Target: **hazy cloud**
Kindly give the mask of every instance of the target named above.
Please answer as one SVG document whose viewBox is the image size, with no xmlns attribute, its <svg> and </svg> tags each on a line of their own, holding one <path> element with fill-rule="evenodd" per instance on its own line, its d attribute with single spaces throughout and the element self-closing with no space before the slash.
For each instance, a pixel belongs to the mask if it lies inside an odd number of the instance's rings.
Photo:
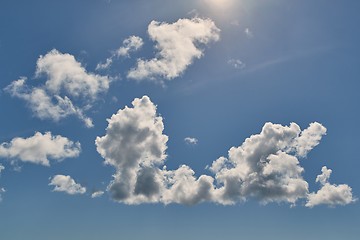
<svg viewBox="0 0 360 240">
<path fill-rule="evenodd" d="M 245 68 L 246 65 L 241 60 L 237 59 L 230 59 L 229 61 L 228 59 L 228 64 L 235 68 L 236 69 L 241 69 Z"/>
<path fill-rule="evenodd" d="M 248 28 L 247 27 L 244 31 L 245 35 L 249 38 L 253 38 L 254 36 L 253 32 Z"/>
<path fill-rule="evenodd" d="M 96 68 L 96 70 L 107 69 L 112 65 L 114 58 L 119 57 L 129 57 L 129 54 L 138 50 L 142 47 L 144 43 L 143 42 L 142 38 L 141 38 L 137 36 L 131 36 L 129 37 L 123 41 L 123 45 L 112 53 L 111 57 L 107 58 L 105 62 L 106 63 L 99 63 Z"/>
<path fill-rule="evenodd" d="M 76 157 L 80 154 L 81 148 L 79 142 L 74 143 L 74 142 L 65 137 L 58 135 L 53 136 L 49 131 L 44 134 L 36 132 L 34 136 L 27 138 L 22 138 L 18 137 L 13 139 L 8 143 L 2 143 L 0 146 L 0 157 L 9 159 L 12 161 L 20 161 L 27 162 L 49 166 L 50 164 L 50 159 L 59 161 L 65 158 L 71 158 Z"/>
<path fill-rule="evenodd" d="M 128 72 L 128 78 L 137 79 L 135 80 L 151 79 L 153 80 L 159 77 L 165 79 L 170 80 L 182 74 L 186 69 L 196 58 L 198 59 L 203 56 L 203 50 L 198 46 L 205 45 L 213 41 L 218 41 L 220 31 L 212 20 L 208 19 L 194 18 L 190 19 L 180 19 L 176 22 L 171 24 L 163 22 L 163 23 L 152 21 L 148 27 L 148 33 L 151 39 L 156 42 L 156 48 L 158 52 L 155 58 L 148 60 L 138 59 L 137 66 Z"/>
<path fill-rule="evenodd" d="M 62 192 L 64 192 L 71 195 L 78 194 L 83 194 L 86 192 L 86 188 L 81 186 L 80 184 L 76 183 L 74 179 L 73 180 L 70 176 L 60 175 L 55 175 L 51 180 L 49 184 L 50 186 L 54 186 L 54 187 L 53 191 Z"/>
</svg>

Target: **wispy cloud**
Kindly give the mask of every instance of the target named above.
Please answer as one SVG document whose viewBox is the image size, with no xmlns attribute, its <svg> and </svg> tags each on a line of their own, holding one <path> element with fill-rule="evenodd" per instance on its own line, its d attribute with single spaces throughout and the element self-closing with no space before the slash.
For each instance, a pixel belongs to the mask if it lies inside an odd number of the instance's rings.
<svg viewBox="0 0 360 240">
<path fill-rule="evenodd" d="M 196 145 L 198 143 L 198 139 L 191 137 L 187 137 L 184 139 L 185 143 L 186 143 L 190 145 Z"/>
</svg>

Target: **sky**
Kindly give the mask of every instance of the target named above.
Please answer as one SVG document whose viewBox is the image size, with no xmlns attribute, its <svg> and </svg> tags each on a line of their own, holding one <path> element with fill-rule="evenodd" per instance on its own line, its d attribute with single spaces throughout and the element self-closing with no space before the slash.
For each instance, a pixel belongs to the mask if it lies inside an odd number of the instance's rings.
<svg viewBox="0 0 360 240">
<path fill-rule="evenodd" d="M 44 240 L 115 239 L 249 239 L 357 239 L 359 235 L 360 209 L 358 200 L 360 184 L 357 171 L 360 167 L 358 150 L 360 88 L 358 63 L 360 35 L 358 28 L 360 2 L 353 0 L 344 1 L 224 0 L 144 1 L 105 0 L 47 1 L 0 0 L 0 237 L 9 240 L 32 239 Z"/>
</svg>

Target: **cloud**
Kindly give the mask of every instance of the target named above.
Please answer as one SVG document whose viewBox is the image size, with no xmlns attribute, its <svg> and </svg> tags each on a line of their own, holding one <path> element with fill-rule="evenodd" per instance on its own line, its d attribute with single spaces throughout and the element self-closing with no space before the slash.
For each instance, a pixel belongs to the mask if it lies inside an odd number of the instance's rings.
<svg viewBox="0 0 360 240">
<path fill-rule="evenodd" d="M 235 68 L 236 69 L 241 69 L 245 68 L 246 65 L 241 60 L 237 59 L 230 59 L 229 61 L 228 59 L 228 64 Z"/>
<path fill-rule="evenodd" d="M 1 163 L 0 166 L 0 175 L 1 173 L 5 168 Z"/>
<path fill-rule="evenodd" d="M 213 41 L 218 41 L 220 31 L 212 20 L 208 19 L 195 18 L 189 19 L 180 19 L 176 22 L 171 24 L 163 22 L 152 21 L 148 27 L 148 33 L 151 39 L 156 42 L 156 48 L 158 51 L 156 57 L 149 60 L 137 59 L 137 66 L 129 71 L 127 77 L 133 79 L 138 80 L 149 79 L 154 80 L 157 78 L 162 78 L 168 80 L 170 80 L 182 74 L 186 69 L 196 58 L 198 59 L 203 56 L 203 51 L 199 46 L 208 44 Z"/>
<path fill-rule="evenodd" d="M 111 80 L 109 77 L 88 73 L 82 65 L 70 54 L 64 54 L 54 49 L 44 56 L 40 56 L 37 62 L 36 74 L 35 75 L 38 80 L 45 76 L 45 83 L 36 87 L 31 87 L 26 84 L 27 78 L 23 77 L 13 82 L 4 89 L 14 97 L 17 97 L 26 101 L 36 117 L 43 119 L 49 119 L 58 121 L 71 115 L 75 115 L 84 122 L 87 127 L 93 127 L 92 120 L 83 113 L 89 109 L 100 94 L 107 91 Z M 78 104 L 74 105 L 74 100 Z"/>
<path fill-rule="evenodd" d="M 104 193 L 104 191 L 95 191 L 97 192 L 93 192 L 91 195 L 91 198 L 96 198 L 101 197 Z"/>
<path fill-rule="evenodd" d="M 110 57 L 106 59 L 105 63 L 99 63 L 96 68 L 96 70 L 108 69 L 112 64 L 115 57 L 129 57 L 129 54 L 138 50 L 142 47 L 144 43 L 143 42 L 142 38 L 141 38 L 137 36 L 131 36 L 129 37 L 123 41 L 123 45 L 115 51 L 113 53 Z"/>
<path fill-rule="evenodd" d="M 252 135 L 239 146 L 230 148 L 228 152 L 228 157 L 221 157 L 214 161 L 211 166 L 207 167 L 214 175 L 203 175 L 197 177 L 195 171 L 188 166 L 182 165 L 176 170 L 168 170 L 165 164 L 168 137 L 163 132 L 164 128 L 163 119 L 157 113 L 155 104 L 151 102 L 149 97 L 145 96 L 140 99 L 136 98 L 132 103 L 132 107 L 121 109 L 109 119 L 105 135 L 96 139 L 97 150 L 104 159 L 106 164 L 113 166 L 116 171 L 107 189 L 112 199 L 125 204 L 158 203 L 170 204 L 174 203 L 191 205 L 206 201 L 225 205 L 238 203 L 251 199 L 255 199 L 264 204 L 272 202 L 282 202 L 294 205 L 300 200 L 308 199 L 309 193 L 309 184 L 302 176 L 304 169 L 300 164 L 299 158 L 305 158 L 307 153 L 315 147 L 326 133 L 326 128 L 316 122 L 310 124 L 308 128 L 301 130 L 300 126 L 295 123 L 286 126 L 270 123 L 266 123 L 259 134 Z M 323 182 L 328 180 L 329 171 L 324 171 L 323 175 L 318 176 L 318 181 Z"/>
<path fill-rule="evenodd" d="M 325 166 L 322 169 L 322 174 L 318 175 L 315 182 L 319 182 L 323 187 L 315 193 L 310 193 L 308 196 L 308 201 L 306 204 L 306 206 L 311 208 L 318 205 L 327 205 L 331 206 L 342 205 L 346 205 L 355 202 L 357 199 L 354 198 L 352 192 L 352 188 L 346 184 L 342 184 L 338 185 L 329 183 L 329 179 L 332 172 L 333 171 Z"/>
<path fill-rule="evenodd" d="M 156 107 L 146 95 L 140 99 L 137 98 L 132 102 L 133 108 L 126 107 L 115 114 L 108 120 L 108 125 L 105 136 L 96 138 L 96 142 L 97 150 L 105 160 L 105 163 L 115 167 L 116 171 L 114 179 L 108 187 L 108 189 L 113 199 L 131 204 L 146 201 L 150 202 L 157 201 L 160 190 L 160 180 L 155 167 L 162 163 L 166 157 L 165 151 L 167 147 L 166 144 L 168 137 L 162 133 L 164 127 L 162 118 L 156 114 Z"/>
<path fill-rule="evenodd" d="M 6 192 L 5 188 L 1 187 L 0 190 L 0 203 L 2 200 L 2 193 L 5 193 Z M 0 174 L 1 176 L 1 172 L 6 168 L 1 164 L 0 165 Z"/>
<path fill-rule="evenodd" d="M 247 27 L 244 31 L 245 35 L 249 38 L 253 38 L 254 36 L 253 32 L 248 28 Z"/>
<path fill-rule="evenodd" d="M 198 139 L 190 137 L 186 137 L 184 140 L 187 144 L 194 145 L 196 145 L 198 143 Z"/>
<path fill-rule="evenodd" d="M 83 194 L 86 192 L 86 188 L 81 186 L 80 184 L 76 183 L 74 179 L 73 180 L 70 176 L 60 175 L 55 175 L 51 180 L 49 184 L 49 186 L 54 186 L 54 187 L 53 191 L 60 192 L 64 192 L 71 195 L 79 194 Z"/>
<path fill-rule="evenodd" d="M 20 161 L 43 165 L 46 166 L 50 166 L 50 159 L 60 161 L 65 158 L 72 158 L 76 157 L 80 154 L 81 148 L 79 142 L 74 143 L 74 142 L 65 137 L 58 135 L 53 136 L 49 131 L 44 134 L 36 132 L 34 136 L 27 138 L 22 138 L 18 137 L 13 139 L 8 143 L 2 143 L 0 146 L 0 157 L 4 158 L 8 158 L 14 161 Z"/>
</svg>

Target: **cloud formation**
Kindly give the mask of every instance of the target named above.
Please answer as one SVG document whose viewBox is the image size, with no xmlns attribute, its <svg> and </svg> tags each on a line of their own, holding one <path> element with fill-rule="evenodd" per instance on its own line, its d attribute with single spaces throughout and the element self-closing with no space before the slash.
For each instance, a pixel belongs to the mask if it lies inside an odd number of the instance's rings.
<svg viewBox="0 0 360 240">
<path fill-rule="evenodd" d="M 99 94 L 106 92 L 109 88 L 110 78 L 106 76 L 102 76 L 87 72 L 83 66 L 71 55 L 61 53 L 54 48 L 44 56 L 40 56 L 38 60 L 35 75 L 38 80 L 45 78 L 45 84 L 34 87 L 27 85 L 27 77 L 22 77 L 18 80 L 14 81 L 4 89 L 14 97 L 17 97 L 26 101 L 36 117 L 43 119 L 50 119 L 54 121 L 58 121 L 70 115 L 75 115 L 85 123 L 86 127 L 93 127 L 92 120 L 83 113 L 88 110 L 97 98 Z"/>
<path fill-rule="evenodd" d="M 93 192 L 91 195 L 91 198 L 96 198 L 101 197 L 104 193 L 104 191 L 95 191 L 97 192 Z"/>
<path fill-rule="evenodd" d="M 49 186 L 54 186 L 54 187 L 53 191 L 62 192 L 64 192 L 71 195 L 79 194 L 83 194 L 86 192 L 86 188 L 81 186 L 80 184 L 76 183 L 74 179 L 67 175 L 55 175 L 51 180 L 49 184 Z"/>
<path fill-rule="evenodd" d="M 322 174 L 318 175 L 315 182 L 319 182 L 323 187 L 315 193 L 310 193 L 308 196 L 308 201 L 306 204 L 307 207 L 313 207 L 319 205 L 327 205 L 331 206 L 342 205 L 346 205 L 355 202 L 357 199 L 353 197 L 352 188 L 346 184 L 342 184 L 338 185 L 329 183 L 329 179 L 332 172 L 333 171 L 325 166 L 321 168 Z"/>
<path fill-rule="evenodd" d="M 32 137 L 26 138 L 22 138 L 18 137 L 13 139 L 8 143 L 5 142 L 0 145 L 0 157 L 9 159 L 12 161 L 19 161 L 32 163 L 46 166 L 50 166 L 50 159 L 60 161 L 66 158 L 72 158 L 76 157 L 80 154 L 81 148 L 79 142 L 74 143 L 74 142 L 65 137 L 58 135 L 53 136 L 49 131 L 44 134 L 37 132 Z"/>
<path fill-rule="evenodd" d="M 111 57 L 107 58 L 105 62 L 106 63 L 101 63 L 97 64 L 96 70 L 100 70 L 107 69 L 112 65 L 114 58 L 121 57 L 129 57 L 129 54 L 138 50 L 142 47 L 144 43 L 143 42 L 142 38 L 141 38 L 137 36 L 131 36 L 129 37 L 123 41 L 123 45 L 115 51 L 112 53 Z"/>
<path fill-rule="evenodd" d="M 184 139 L 185 143 L 192 145 L 196 145 L 198 143 L 198 139 L 191 137 L 187 137 Z"/>
<path fill-rule="evenodd" d="M 129 71 L 127 77 L 132 79 L 139 80 L 147 79 L 154 80 L 160 78 L 170 80 L 182 74 L 186 69 L 196 59 L 203 57 L 203 51 L 199 46 L 209 44 L 207 43 L 218 41 L 220 37 L 220 31 L 212 20 L 195 17 L 191 19 L 180 19 L 176 22 L 171 24 L 163 22 L 152 21 L 148 27 L 148 33 L 151 39 L 156 42 L 155 48 L 159 51 L 156 56 L 149 60 L 137 59 L 137 66 Z"/>
<path fill-rule="evenodd" d="M 175 170 L 168 170 L 165 164 L 168 137 L 163 132 L 164 128 L 163 119 L 156 113 L 156 107 L 146 95 L 140 99 L 135 99 L 132 103 L 133 107 L 126 107 L 115 114 L 108 120 L 109 124 L 106 130 L 106 136 L 96 138 L 97 150 L 105 160 L 105 163 L 115 167 L 116 171 L 114 178 L 108 186 L 107 190 L 115 201 L 130 204 L 151 203 L 160 202 L 166 204 L 175 203 L 191 205 L 206 201 L 227 205 L 245 201 L 249 199 L 255 199 L 264 204 L 272 202 L 284 202 L 294 205 L 300 200 L 307 199 L 309 195 L 308 184 L 302 176 L 304 170 L 298 158 L 305 158 L 307 153 L 318 144 L 321 139 L 326 133 L 326 128 L 316 122 L 312 123 L 303 131 L 296 123 L 292 123 L 288 126 L 270 123 L 266 123 L 259 134 L 252 135 L 239 146 L 230 148 L 227 157 L 219 157 L 208 169 L 216 176 L 202 175 L 197 178 L 194 171 L 188 166 L 184 165 Z M 327 181 L 326 172 L 323 176 L 318 176 L 319 182 Z M 331 189 L 332 194 L 336 194 L 334 189 Z M 310 207 L 313 202 L 306 205 Z"/>
</svg>

